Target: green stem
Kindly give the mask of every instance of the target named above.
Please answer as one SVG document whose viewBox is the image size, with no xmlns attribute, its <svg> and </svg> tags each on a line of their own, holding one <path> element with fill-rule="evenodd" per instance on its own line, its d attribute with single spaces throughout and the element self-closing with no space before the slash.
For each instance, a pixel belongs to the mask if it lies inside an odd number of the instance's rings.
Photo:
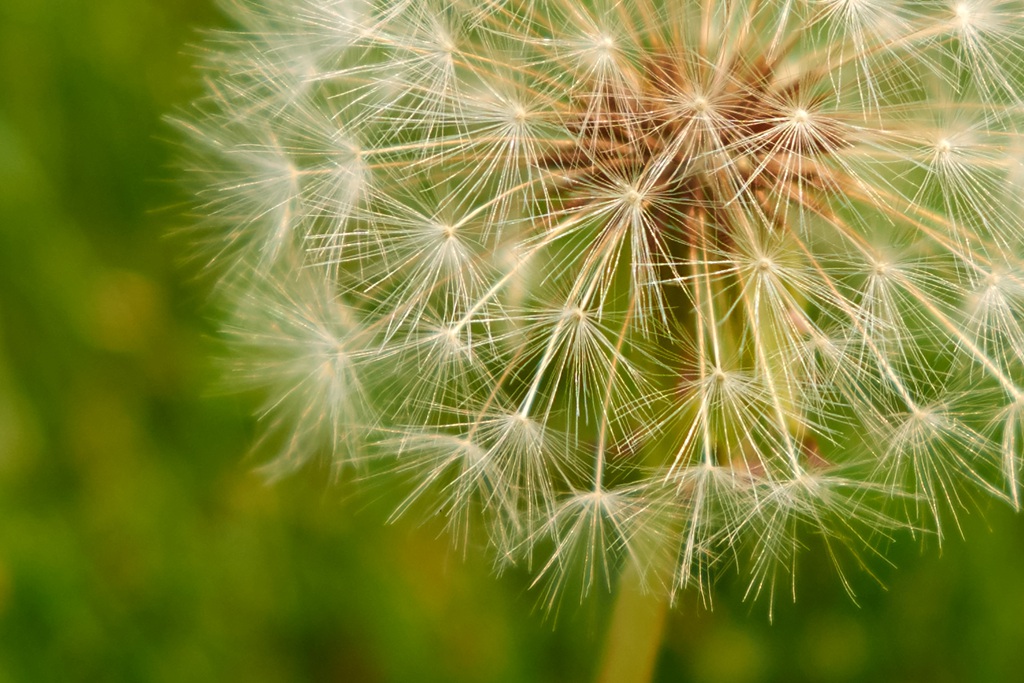
<svg viewBox="0 0 1024 683">
<path fill-rule="evenodd" d="M 614 606 L 610 628 L 607 634 L 597 683 L 648 683 L 652 680 L 658 655 L 661 646 L 669 602 L 663 591 L 643 591 L 640 583 L 639 570 L 631 563 L 620 580 L 619 592 Z"/>
</svg>

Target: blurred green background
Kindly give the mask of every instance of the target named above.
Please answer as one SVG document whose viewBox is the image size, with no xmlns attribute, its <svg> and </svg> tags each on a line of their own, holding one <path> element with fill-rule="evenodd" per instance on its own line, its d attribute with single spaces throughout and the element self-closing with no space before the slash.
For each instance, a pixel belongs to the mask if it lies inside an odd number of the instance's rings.
<svg viewBox="0 0 1024 683">
<path fill-rule="evenodd" d="M 380 489 L 358 497 L 317 468 L 268 487 L 257 477 L 246 454 L 254 432 L 248 401 L 216 394 L 215 328 L 182 241 L 168 236 L 186 221 L 174 163 L 176 135 L 161 118 L 199 93 L 188 53 L 200 27 L 224 24 L 208 0 L 4 0 L 0 4 L 0 681 L 588 681 L 599 654 L 608 600 L 565 606 L 556 624 L 543 616 L 525 570 L 494 576 L 485 556 L 452 552 L 433 522 L 384 525 L 390 494 Z M 903 537 L 889 554 L 899 571 L 873 560 L 884 589 L 864 574 L 854 577 L 860 606 L 852 604 L 823 560 L 811 554 L 802 568 L 796 604 L 780 598 L 772 625 L 763 606 L 742 603 L 742 585 L 720 584 L 713 613 L 699 608 L 695 596 L 672 614 L 657 676 L 661 681 L 1012 681 L 1024 668 L 1024 519 L 999 505 L 991 510 L 962 519 L 967 542 L 954 537 L 940 550 Z"/>
</svg>

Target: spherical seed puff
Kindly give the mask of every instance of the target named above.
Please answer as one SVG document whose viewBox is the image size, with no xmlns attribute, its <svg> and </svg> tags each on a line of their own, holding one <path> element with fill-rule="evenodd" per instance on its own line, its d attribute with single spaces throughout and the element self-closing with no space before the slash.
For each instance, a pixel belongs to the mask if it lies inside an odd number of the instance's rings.
<svg viewBox="0 0 1024 683">
<path fill-rule="evenodd" d="M 626 561 L 648 571 L 657 590 L 706 589 L 723 558 L 749 574 L 752 594 L 768 591 L 808 536 L 822 537 L 838 563 L 843 550 L 858 554 L 902 527 L 942 532 L 979 493 L 1018 505 L 1024 381 L 1021 91 L 1024 86 L 1024 5 L 1018 1 L 912 2 L 869 0 L 585 0 L 240 0 L 226 4 L 239 29 L 210 36 L 204 56 L 209 90 L 181 122 L 193 144 L 201 210 L 200 243 L 219 279 L 239 362 L 236 378 L 265 391 L 269 441 L 281 445 L 270 471 L 282 474 L 327 451 L 340 468 L 394 473 L 409 494 L 398 510 L 443 514 L 458 542 L 482 527 L 501 561 L 527 561 L 555 598 L 570 582 L 582 594 L 615 576 Z"/>
</svg>

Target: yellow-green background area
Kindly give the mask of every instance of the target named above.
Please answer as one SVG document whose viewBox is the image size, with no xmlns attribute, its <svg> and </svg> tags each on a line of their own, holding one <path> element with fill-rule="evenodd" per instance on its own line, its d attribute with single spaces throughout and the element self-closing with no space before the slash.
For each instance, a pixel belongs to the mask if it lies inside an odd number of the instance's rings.
<svg viewBox="0 0 1024 683">
<path fill-rule="evenodd" d="M 466 560 L 450 550 L 436 522 L 411 519 L 387 527 L 383 521 L 395 495 L 376 483 L 330 482 L 329 472 L 317 467 L 269 487 L 258 478 L 246 453 L 256 431 L 249 401 L 216 391 L 216 321 L 172 231 L 182 225 L 183 194 L 176 182 L 174 133 L 162 117 L 196 96 L 199 83 L 186 47 L 198 41 L 197 28 L 224 22 L 207 0 L 1 0 L 0 5 L 0 681 L 349 681 L 353 682 L 574 681 L 593 677 L 608 600 L 566 601 L 556 625 L 543 617 L 525 569 L 494 576 L 487 557 L 471 548 Z M 693 595 L 671 616 L 658 681 L 1012 681 L 1024 670 L 1024 519 L 997 505 L 963 519 L 966 543 L 953 534 L 942 549 L 903 537 L 887 553 L 899 569 L 871 559 L 885 590 L 861 573 L 854 580 L 861 606 L 852 604 L 820 556 L 802 560 L 797 602 L 779 598 L 772 626 L 763 605 L 742 603 L 742 587 L 727 579 L 717 587 L 714 612 L 699 610 Z"/>
</svg>

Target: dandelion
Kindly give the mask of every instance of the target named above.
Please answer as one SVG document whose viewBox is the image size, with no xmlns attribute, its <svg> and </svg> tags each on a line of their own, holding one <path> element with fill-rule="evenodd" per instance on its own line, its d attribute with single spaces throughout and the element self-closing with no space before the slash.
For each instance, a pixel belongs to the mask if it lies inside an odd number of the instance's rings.
<svg viewBox="0 0 1024 683">
<path fill-rule="evenodd" d="M 932 533 L 942 538 L 978 496 L 995 496 L 1019 508 L 1024 388 L 1024 209 L 1021 126 L 1024 85 L 1024 6 L 1015 0 L 919 1 L 885 0 L 231 0 L 226 6 L 241 28 L 211 36 L 206 53 L 207 94 L 183 120 L 196 149 L 203 242 L 232 315 L 229 329 L 247 382 L 264 388 L 266 420 L 284 448 L 269 467 L 284 472 L 325 451 L 342 471 L 392 473 L 409 488 L 399 511 L 442 514 L 460 544 L 481 529 L 499 560 L 532 567 L 549 603 L 613 584 L 624 570 L 669 602 L 694 591 L 709 601 L 715 575 L 730 566 L 749 576 L 749 595 L 775 595 L 808 537 L 822 540 L 842 572 L 892 535 Z"/>
</svg>

